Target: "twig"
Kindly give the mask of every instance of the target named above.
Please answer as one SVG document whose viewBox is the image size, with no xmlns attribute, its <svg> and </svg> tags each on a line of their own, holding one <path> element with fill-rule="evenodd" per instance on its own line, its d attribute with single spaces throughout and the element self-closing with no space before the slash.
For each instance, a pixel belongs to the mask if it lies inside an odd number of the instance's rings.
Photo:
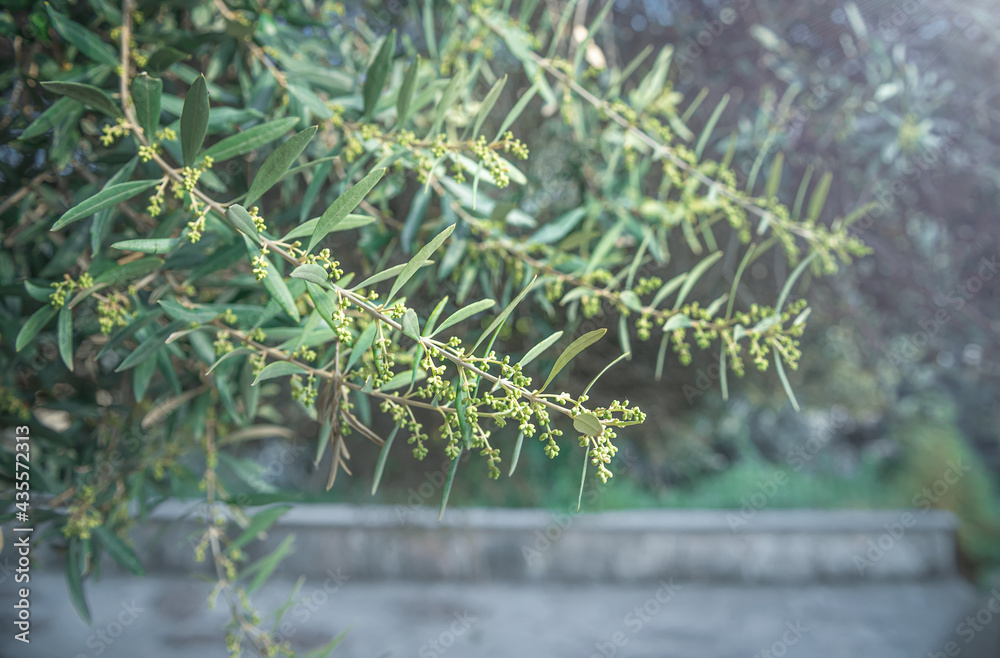
<svg viewBox="0 0 1000 658">
<path fill-rule="evenodd" d="M 252 37 L 247 37 L 245 42 L 248 48 L 255 57 L 260 60 L 271 73 L 280 87 L 287 90 L 288 83 L 285 74 L 275 67 L 268 56 L 260 46 L 255 42 Z M 223 17 L 232 22 L 241 23 L 240 18 L 227 6 L 223 0 L 214 0 L 214 4 L 219 10 Z"/>
</svg>

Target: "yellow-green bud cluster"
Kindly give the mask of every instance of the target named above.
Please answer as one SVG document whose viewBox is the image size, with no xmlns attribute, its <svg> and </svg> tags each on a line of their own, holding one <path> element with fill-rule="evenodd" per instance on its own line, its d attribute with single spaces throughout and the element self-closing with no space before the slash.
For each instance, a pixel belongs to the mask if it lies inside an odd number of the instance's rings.
<svg viewBox="0 0 1000 658">
<path fill-rule="evenodd" d="M 294 375 L 291 377 L 292 397 L 307 407 L 313 406 L 317 395 L 316 382 L 316 376 L 310 372 L 307 376 L 304 384 L 301 375 Z"/>
<path fill-rule="evenodd" d="M 105 125 L 102 129 L 102 135 L 100 139 L 104 146 L 109 147 L 114 144 L 115 140 L 128 135 L 131 131 L 129 125 L 126 120 L 122 118 L 118 118 L 115 124 L 111 125 Z"/>
<path fill-rule="evenodd" d="M 234 350 L 231 340 L 231 335 L 229 331 L 217 331 L 216 339 L 213 343 L 213 346 L 216 356 L 222 356 Z"/>
<path fill-rule="evenodd" d="M 261 281 L 267 277 L 270 264 L 266 257 L 270 253 L 267 245 L 262 245 L 260 253 L 252 258 L 253 272 L 257 281 Z"/>
<path fill-rule="evenodd" d="M 115 293 L 98 300 L 97 309 L 99 326 L 102 334 L 108 335 L 117 327 L 123 327 L 127 325 L 132 316 L 128 312 L 130 305 L 129 298 L 120 293 Z"/>
<path fill-rule="evenodd" d="M 78 280 L 74 280 L 67 275 L 63 281 L 54 282 L 49 286 L 55 289 L 49 296 L 49 302 L 54 308 L 59 309 L 65 305 L 69 293 L 78 290 L 84 290 L 94 285 L 94 279 L 87 273 L 82 273 Z"/>
</svg>

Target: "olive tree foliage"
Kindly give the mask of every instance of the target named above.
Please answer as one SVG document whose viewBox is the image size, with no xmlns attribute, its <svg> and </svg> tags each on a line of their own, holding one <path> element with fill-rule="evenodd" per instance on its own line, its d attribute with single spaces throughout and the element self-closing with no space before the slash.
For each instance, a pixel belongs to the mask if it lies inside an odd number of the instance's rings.
<svg viewBox="0 0 1000 658">
<path fill-rule="evenodd" d="M 377 488 L 386 461 L 441 450 L 452 460 L 440 512 L 464 452 L 481 456 L 483 476 L 513 475 L 521 450 L 539 444 L 548 456 L 579 447 L 584 477 L 611 478 L 618 432 L 645 419 L 628 401 L 591 402 L 601 384 L 563 391 L 572 360 L 611 329 L 627 358 L 633 340 L 658 343 L 656 367 L 634 364 L 641 377 L 660 378 L 669 352 L 686 365 L 693 346 L 718 353 L 723 391 L 746 367 L 774 368 L 794 405 L 784 368 L 796 368 L 808 307 L 791 292 L 803 275 L 829 274 L 866 248 L 846 230 L 861 214 L 821 222 L 830 176 L 805 181 L 787 205 L 777 198 L 782 165 L 758 166 L 744 186 L 730 168 L 733 146 L 717 161 L 706 156 L 727 98 L 710 110 L 688 102 L 670 84 L 672 48 L 646 49 L 629 63 L 610 63 L 601 45 L 612 2 L 583 13 L 575 4 L 425 2 L 395 17 L 328 2 L 235 3 L 230 0 L 84 1 L 31 4 L 0 16 L 17 64 L 2 75 L 8 107 L 3 127 L 19 160 L 4 168 L 2 283 L 3 363 L 2 414 L 32 424 L 40 459 L 32 463 L 32 514 L 66 550 L 68 587 L 81 615 L 89 615 L 82 584 L 107 553 L 127 570 L 143 572 L 127 534 L 152 505 L 170 498 L 203 495 L 205 530 L 192 540 L 198 560 L 208 559 L 233 618 L 227 644 L 266 655 L 292 651 L 262 620 L 248 598 L 293 547 L 289 537 L 271 554 L 249 564 L 243 549 L 272 525 L 285 505 L 245 515 L 244 506 L 281 500 L 284 492 L 263 488 L 258 465 L 235 454 L 243 442 L 293 434 L 286 426 L 302 411 L 312 417 L 315 462 L 329 461 L 329 489 L 357 446 L 371 441 L 380 451 L 372 487 Z M 523 174 L 533 146 L 521 138 L 541 125 L 568 147 L 586 182 L 577 201 L 568 205 Z M 786 285 L 767 303 L 738 307 L 736 293 L 746 267 L 774 248 L 792 267 Z M 530 351 L 504 350 L 516 318 L 527 314 L 575 328 L 532 338 Z M 726 255 L 739 264 L 724 290 L 708 290 L 702 277 Z M 672 252 L 693 254 L 693 267 L 677 268 Z M 13 476 L 13 458 L 3 452 L 3 477 Z M 391 433 L 377 433 L 378 417 L 390 419 Z"/>
</svg>

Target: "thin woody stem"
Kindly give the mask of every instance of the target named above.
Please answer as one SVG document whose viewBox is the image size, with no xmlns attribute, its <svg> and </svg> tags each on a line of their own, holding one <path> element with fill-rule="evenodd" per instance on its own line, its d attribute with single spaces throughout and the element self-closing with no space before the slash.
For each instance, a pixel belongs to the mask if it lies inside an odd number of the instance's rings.
<svg viewBox="0 0 1000 658">
<path fill-rule="evenodd" d="M 426 349 L 433 348 L 458 366 L 476 374 L 485 379 L 506 389 L 517 393 L 531 401 L 548 407 L 572 419 L 575 415 L 570 409 L 551 402 L 523 388 L 514 385 L 510 382 L 487 373 L 450 351 L 444 344 L 422 336 L 418 342 Z M 402 330 L 401 324 L 387 316 L 361 296 L 331 283 L 332 288 L 337 294 L 347 298 L 355 305 L 373 317 L 396 329 Z M 275 241 L 260 235 L 262 245 L 274 252 L 287 262 L 296 266 L 305 264 Z M 191 193 L 203 202 L 227 224 L 233 226 L 226 216 L 225 208 L 219 203 L 196 187 Z M 171 179 L 179 182 L 184 179 L 179 172 L 171 166 L 158 154 L 154 154 L 152 158 Z"/>
<path fill-rule="evenodd" d="M 228 326 L 219 322 L 213 322 L 212 326 L 228 332 L 246 345 L 264 354 L 274 360 L 289 362 L 301 368 L 307 373 L 317 377 L 339 383 L 355 391 L 362 391 L 364 386 L 353 382 L 347 381 L 339 370 L 339 359 L 336 365 L 337 371 L 333 372 L 314 367 L 298 359 L 293 358 L 283 351 L 268 346 L 254 340 L 246 333 Z M 455 408 L 444 405 L 435 405 L 373 389 L 366 393 L 399 404 L 428 410 L 455 413 Z M 480 413 L 481 416 L 495 417 L 503 414 Z"/>
<path fill-rule="evenodd" d="M 252 38 L 248 38 L 245 43 L 250 51 L 269 71 L 273 76 L 278 84 L 283 89 L 287 89 L 288 84 L 286 75 L 274 66 L 265 52 Z M 214 0 L 215 7 L 219 10 L 223 17 L 232 22 L 240 22 L 239 17 L 227 6 L 223 0 Z"/>
<path fill-rule="evenodd" d="M 570 283 L 574 286 L 587 288 L 594 295 L 619 306 L 625 306 L 618 293 L 608 288 L 602 288 L 582 280 L 574 275 L 561 272 L 551 265 L 531 256 L 511 240 L 495 239 L 494 242 L 499 249 L 516 258 L 535 269 L 562 282 Z M 690 327 L 706 331 L 726 329 L 739 323 L 737 318 L 718 318 L 708 321 L 692 318 Z M 640 314 L 665 321 L 682 313 L 682 309 L 670 310 L 662 310 L 649 305 L 643 305 L 633 311 Z M 490 230 L 456 201 L 452 200 L 450 204 L 453 210 L 472 227 L 486 234 Z M 782 328 L 781 324 L 774 324 L 762 333 L 767 334 L 776 333 Z M 432 185 L 443 194 L 444 190 L 437 181 L 433 181 Z M 483 242 L 484 248 L 489 248 Z"/>
<path fill-rule="evenodd" d="M 535 64 L 560 81 L 591 105 L 601 110 L 616 123 L 644 144 L 653 150 L 654 154 L 661 155 L 677 167 L 709 188 L 714 190 L 748 212 L 757 216 L 762 220 L 779 223 L 779 218 L 770 211 L 754 203 L 746 197 L 707 176 L 680 156 L 671 148 L 653 137 L 629 121 L 614 109 L 610 103 L 599 98 L 553 64 L 553 60 L 541 56 L 530 50 L 530 55 Z M 794 222 L 790 223 L 780 222 L 782 228 L 808 240 L 814 240 L 817 236 L 815 232 Z M 503 35 L 497 26 L 485 16 L 472 10 L 495 34 Z"/>
</svg>

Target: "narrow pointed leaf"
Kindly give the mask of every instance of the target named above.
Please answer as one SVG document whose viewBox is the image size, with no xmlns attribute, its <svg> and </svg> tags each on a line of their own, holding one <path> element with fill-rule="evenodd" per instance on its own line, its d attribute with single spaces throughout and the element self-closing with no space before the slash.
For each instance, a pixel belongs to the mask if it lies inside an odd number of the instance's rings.
<svg viewBox="0 0 1000 658">
<path fill-rule="evenodd" d="M 674 277 L 661 287 L 650 303 L 650 308 L 655 308 L 667 297 L 681 286 L 688 275 L 688 273 L 683 273 Z"/>
<path fill-rule="evenodd" d="M 448 500 L 457 471 L 458 465 L 461 457 L 462 445 L 459 448 L 459 453 L 454 459 L 446 481 L 439 513 L 439 522 L 442 518 L 446 509 Z"/>
<path fill-rule="evenodd" d="M 665 362 L 665 357 L 668 341 L 670 337 L 668 333 L 664 333 L 662 337 L 659 349 L 658 349 L 656 365 L 654 374 L 656 381 L 661 381 L 663 370 Z"/>
<path fill-rule="evenodd" d="M 247 592 L 253 592 L 263 584 L 271 575 L 282 561 L 292 550 L 295 535 L 289 533 L 274 551 L 249 567 L 242 575 L 255 574 L 247 587 Z"/>
<path fill-rule="evenodd" d="M 280 180 L 285 173 L 306 147 L 318 129 L 317 126 L 311 126 L 296 134 L 270 154 L 261 167 L 251 184 L 245 200 L 245 205 L 251 205 Z"/>
<path fill-rule="evenodd" d="M 46 9 L 57 32 L 67 41 L 72 44 L 82 53 L 96 63 L 102 64 L 113 67 L 118 65 L 118 56 L 115 49 L 105 42 L 102 38 L 60 13 L 54 10 L 52 6 L 46 3 Z"/>
<path fill-rule="evenodd" d="M 80 110 L 80 102 L 67 96 L 56 101 L 37 117 L 21 134 L 19 138 L 25 141 L 33 139 L 57 127 L 65 124 L 66 117 L 73 115 Z"/>
<path fill-rule="evenodd" d="M 106 187 L 97 193 L 72 208 L 62 215 L 52 228 L 53 231 L 59 230 L 71 223 L 89 216 L 105 208 L 110 207 L 127 200 L 159 184 L 161 180 L 141 180 L 122 183 Z"/>
<path fill-rule="evenodd" d="M 426 372 L 418 369 L 415 375 L 409 371 L 404 371 L 396 373 L 388 382 L 379 387 L 379 391 L 388 392 L 400 389 L 411 385 L 411 382 L 423 380 L 426 376 Z"/>
<path fill-rule="evenodd" d="M 777 373 L 788 398 L 795 411 L 798 412 L 800 408 L 793 391 L 789 382 L 783 366 L 782 360 L 778 351 L 774 349 L 774 359 Z"/>
<path fill-rule="evenodd" d="M 116 367 L 115 372 L 123 372 L 135 367 L 148 360 L 154 357 L 160 349 L 166 345 L 166 340 L 174 331 L 179 330 L 182 326 L 181 322 L 175 321 L 164 327 L 159 329 L 142 341 L 136 349 L 132 352 Z"/>
<path fill-rule="evenodd" d="M 586 396 L 597 381 L 611 368 L 623 359 L 629 358 L 631 354 L 626 352 L 619 356 L 605 367 L 588 385 L 584 390 L 583 395 Z"/>
<path fill-rule="evenodd" d="M 153 140 L 160 123 L 162 89 L 163 84 L 161 79 L 142 73 L 132 80 L 131 92 L 138 121 L 147 139 Z"/>
<path fill-rule="evenodd" d="M 259 382 L 280 377 L 307 373 L 308 371 L 300 365 L 286 361 L 277 361 L 271 363 L 264 367 L 251 384 L 255 387 Z"/>
<path fill-rule="evenodd" d="M 625 315 L 619 315 L 619 338 L 623 353 L 630 361 L 632 352 L 628 321 Z"/>
<path fill-rule="evenodd" d="M 336 299 L 332 292 L 330 292 L 315 284 L 307 282 L 306 287 L 309 295 L 313 302 L 317 312 L 322 316 L 331 329 L 336 330 L 337 326 L 333 319 L 336 308 Z"/>
<path fill-rule="evenodd" d="M 390 279 L 400 274 L 407 265 L 405 262 L 377 273 L 367 278 L 351 288 L 352 291 L 364 288 L 370 287 L 375 284 Z M 427 261 L 423 266 L 430 266 L 435 261 Z"/>
<path fill-rule="evenodd" d="M 317 448 L 314 461 L 314 466 L 318 466 L 330 442 L 330 438 L 332 431 L 332 422 L 331 417 L 327 414 L 323 419 L 317 439 Z"/>
<path fill-rule="evenodd" d="M 364 116 L 366 120 L 371 119 L 376 105 L 387 80 L 396 43 L 396 33 L 394 29 L 382 42 L 367 71 L 363 90 Z"/>
<path fill-rule="evenodd" d="M 464 390 L 462 377 L 456 380 L 455 386 L 456 390 L 455 402 L 455 406 L 457 418 L 464 445 L 466 449 L 471 449 L 472 431 L 472 425 L 469 420 L 467 414 L 469 399 L 469 393 Z"/>
<path fill-rule="evenodd" d="M 207 133 L 210 109 L 207 85 L 204 75 L 199 75 L 192 84 L 185 98 L 180 119 L 180 137 L 184 164 L 189 167 L 194 163 L 203 143 Z"/>
<path fill-rule="evenodd" d="M 154 256 L 150 256 L 115 267 L 105 271 L 95 278 L 95 286 L 112 285 L 121 285 L 156 270 L 163 264 L 163 260 Z M 76 298 L 69 304 L 73 307 L 77 301 Z"/>
<path fill-rule="evenodd" d="M 371 346 L 375 338 L 377 329 L 377 323 L 372 321 L 361 334 L 353 346 L 345 370 L 350 370 L 361 361 L 361 359 Z"/>
<path fill-rule="evenodd" d="M 455 229 L 455 224 L 452 224 L 432 239 L 429 243 L 419 250 L 415 256 L 407 263 L 396 279 L 385 302 L 387 304 L 395 295 L 404 284 L 429 260 L 432 255 Z"/>
<path fill-rule="evenodd" d="M 65 571 L 70 599 L 81 618 L 89 625 L 91 621 L 90 612 L 83 589 L 81 564 L 84 558 L 82 554 L 82 540 L 77 537 L 72 537 L 69 541 L 69 545 L 66 554 Z"/>
<path fill-rule="evenodd" d="M 375 222 L 375 218 L 367 215 L 349 214 L 346 218 L 330 229 L 331 232 L 344 231 L 362 227 Z M 317 217 L 306 221 L 299 225 L 282 238 L 282 241 L 289 241 L 298 238 L 312 235 L 321 218 Z"/>
<path fill-rule="evenodd" d="M 172 47 L 166 46 L 155 51 L 149 58 L 147 62 L 146 68 L 152 75 L 158 75 L 170 68 L 173 64 L 190 58 L 191 54 Z"/>
<path fill-rule="evenodd" d="M 817 221 L 826 202 L 833 176 L 831 172 L 825 172 L 821 178 L 810 198 L 807 214 L 807 221 Z"/>
<path fill-rule="evenodd" d="M 637 312 L 641 312 L 643 307 L 640 299 L 634 291 L 630 290 L 625 290 L 620 293 L 619 298 L 626 307 L 632 311 Z"/>
<path fill-rule="evenodd" d="M 563 335 L 563 331 L 557 331 L 542 341 L 531 348 L 519 362 L 522 368 L 526 366 L 538 357 L 543 352 L 560 339 Z"/>
<path fill-rule="evenodd" d="M 583 412 L 574 417 L 573 422 L 575 430 L 584 435 L 598 437 L 603 431 L 603 426 L 597 416 L 590 412 Z"/>
<path fill-rule="evenodd" d="M 545 383 L 540 390 L 544 390 L 559 372 L 576 356 L 605 335 L 608 329 L 602 328 L 587 333 L 581 336 L 571 343 L 556 361 Z"/>
<path fill-rule="evenodd" d="M 103 240 L 110 227 L 111 222 L 117 214 L 117 207 L 108 207 L 96 213 L 90 228 L 91 248 L 94 255 L 100 254 Z M 130 180 L 139 161 L 138 155 L 129 161 L 123 166 L 105 183 L 104 187 L 109 187 Z"/>
<path fill-rule="evenodd" d="M 817 256 L 816 251 L 801 261 L 792 272 L 781 290 L 775 309 L 775 314 L 780 315 L 784 305 L 794 285 L 811 261 Z"/>
<path fill-rule="evenodd" d="M 783 152 L 778 152 L 773 161 L 768 176 L 765 187 L 765 198 L 769 199 L 776 196 L 780 186 L 780 182 L 782 177 L 784 156 Z"/>
<path fill-rule="evenodd" d="M 235 204 L 226 209 L 226 217 L 232 225 L 238 229 L 241 233 L 251 239 L 258 246 L 261 242 L 256 225 L 249 213 L 242 205 Z"/>
<path fill-rule="evenodd" d="M 64 305 L 59 312 L 57 329 L 58 337 L 58 349 L 61 357 L 64 363 L 71 372 L 74 368 L 73 353 L 73 323 L 72 310 L 68 305 Z"/>
<path fill-rule="evenodd" d="M 385 174 L 386 168 L 379 168 L 372 171 L 360 181 L 346 191 L 331 204 L 319 219 L 313 232 L 307 251 L 311 251 L 326 235 L 335 230 L 340 223 L 355 209 Z"/>
<path fill-rule="evenodd" d="M 723 95 L 706 124 L 700 136 L 695 149 L 695 154 L 696 158 L 700 159 L 704 150 L 717 123 L 720 118 L 722 113 L 727 105 L 730 97 L 728 93 Z"/>
<path fill-rule="evenodd" d="M 34 300 L 42 302 L 48 302 L 49 298 L 53 291 L 51 287 L 36 284 L 26 279 L 24 282 L 25 289 L 28 295 Z"/>
<path fill-rule="evenodd" d="M 426 187 L 422 186 L 415 195 L 411 203 L 410 209 L 405 220 L 400 236 L 401 243 L 406 253 L 412 253 L 413 242 L 422 222 L 433 193 Z"/>
<path fill-rule="evenodd" d="M 511 465 L 508 473 L 508 477 L 512 476 L 516 468 L 524 439 L 524 432 L 519 432 L 519 434 L 511 458 Z"/>
<path fill-rule="evenodd" d="M 538 92 L 540 83 L 536 81 L 518 101 L 501 124 L 494 141 L 499 140 L 502 135 L 513 123 L 521 114 L 533 98 Z"/>
<path fill-rule="evenodd" d="M 536 244 L 550 244 L 558 242 L 570 234 L 580 222 L 586 214 L 586 208 L 582 207 L 578 207 L 566 213 L 557 219 L 544 225 L 528 238 L 528 242 Z"/>
<path fill-rule="evenodd" d="M 145 571 L 140 562 L 133 549 L 114 533 L 104 526 L 97 526 L 92 531 L 94 535 L 118 564 L 133 574 L 141 576 L 145 576 Z"/>
<path fill-rule="evenodd" d="M 268 274 L 263 281 L 265 287 L 268 291 L 273 299 L 275 299 L 286 313 L 297 323 L 300 319 L 300 315 L 296 306 L 295 301 L 283 278 L 277 271 L 270 257 L 264 256 L 265 259 L 268 264 Z"/>
<path fill-rule="evenodd" d="M 124 251 L 129 251 L 153 254 L 164 254 L 169 253 L 179 246 L 182 241 L 178 238 L 158 238 L 156 239 L 138 239 L 121 241 L 113 244 L 112 248 Z"/>
<path fill-rule="evenodd" d="M 431 335 L 435 335 L 448 328 L 472 316 L 494 307 L 496 304 L 495 300 L 483 299 L 460 309 L 446 319 L 435 329 Z"/>
<path fill-rule="evenodd" d="M 401 321 L 401 325 L 403 334 L 415 341 L 420 342 L 420 333 L 419 320 L 415 312 L 412 308 L 408 308 L 405 313 Z"/>
<path fill-rule="evenodd" d="M 216 162 L 221 162 L 252 151 L 273 141 L 284 135 L 301 120 L 297 117 L 287 117 L 258 125 L 225 138 L 214 144 L 205 151 L 205 156 L 210 157 Z"/>
<path fill-rule="evenodd" d="M 470 354 L 475 352 L 479 346 L 491 333 L 502 325 L 515 308 L 524 298 L 533 287 L 536 280 L 534 276 L 531 281 L 524 288 L 491 323 L 487 329 L 483 332 L 470 352 Z"/>
<path fill-rule="evenodd" d="M 43 87 L 52 92 L 81 102 L 87 106 L 114 118 L 121 117 L 122 113 L 117 103 L 104 91 L 91 85 L 71 82 L 42 82 Z"/>
<path fill-rule="evenodd" d="M 727 308 L 725 317 L 727 320 L 732 317 L 732 313 L 735 302 L 737 289 L 744 271 L 752 258 L 756 250 L 756 244 L 751 244 L 740 264 L 735 274 L 728 298 Z"/>
<path fill-rule="evenodd" d="M 425 325 L 423 335 L 426 337 L 432 336 L 435 332 L 435 326 L 450 298 L 447 295 L 440 300 L 431 313 Z"/>
<path fill-rule="evenodd" d="M 229 543 L 226 550 L 230 552 L 240 548 L 256 538 L 276 523 L 280 517 L 292 509 L 292 505 L 279 505 L 264 510 L 254 515 L 250 522 L 241 534 L 233 541 Z"/>
<path fill-rule="evenodd" d="M 807 166 L 800 183 L 792 209 L 792 217 L 797 219 L 801 217 L 801 210 L 805 197 L 814 169 L 813 165 L 811 164 Z"/>
<path fill-rule="evenodd" d="M 397 425 L 390 434 L 381 448 L 374 472 L 371 494 L 373 495 L 377 492 L 391 446 L 401 426 Z"/>
<path fill-rule="evenodd" d="M 269 256 L 262 255 L 250 237 L 243 235 L 244 243 L 248 253 L 252 257 L 260 255 L 267 265 L 266 269 L 267 275 L 263 278 L 262 283 L 270 295 L 292 319 L 298 322 L 301 318 L 291 293 L 279 270 Z"/>
<path fill-rule="evenodd" d="M 16 351 L 20 351 L 32 341 L 35 337 L 51 320 L 57 313 L 56 309 L 49 305 L 45 305 L 34 313 L 26 322 L 19 332 L 15 342 L 15 347 Z"/>
<path fill-rule="evenodd" d="M 690 271 L 685 279 L 674 305 L 673 309 L 676 310 L 683 304 L 688 294 L 706 270 L 710 267 L 722 257 L 723 251 L 716 251 L 706 257 L 701 261 Z"/>
<path fill-rule="evenodd" d="M 420 64 L 419 54 L 411 64 L 400 87 L 397 98 L 397 128 L 401 130 L 404 129 L 410 116 L 410 110 L 413 97 Z"/>
<path fill-rule="evenodd" d="M 305 264 L 297 267 L 291 272 L 290 277 L 295 278 L 302 279 L 321 286 L 329 287 L 329 276 L 325 268 L 317 264 Z"/>
<path fill-rule="evenodd" d="M 670 317 L 663 325 L 663 332 L 670 332 L 675 330 L 687 328 L 693 325 L 689 317 L 683 314 L 677 314 Z"/>
<path fill-rule="evenodd" d="M 589 453 L 590 448 L 589 443 L 584 452 L 585 457 L 583 467 L 581 474 L 581 479 L 578 497 L 577 511 L 579 512 L 582 504 L 582 499 L 588 466 L 590 459 Z"/>
<path fill-rule="evenodd" d="M 482 125 L 497 102 L 509 76 L 505 75 L 495 83 L 484 99 L 477 114 L 474 125 L 471 137 L 474 141 L 479 134 Z"/>
<path fill-rule="evenodd" d="M 466 80 L 466 71 L 460 70 L 455 73 L 442 93 L 441 99 L 436 107 L 432 126 L 428 134 L 432 136 L 439 133 L 447 112 L 453 105 L 457 99 L 461 89 L 464 85 Z"/>
</svg>

